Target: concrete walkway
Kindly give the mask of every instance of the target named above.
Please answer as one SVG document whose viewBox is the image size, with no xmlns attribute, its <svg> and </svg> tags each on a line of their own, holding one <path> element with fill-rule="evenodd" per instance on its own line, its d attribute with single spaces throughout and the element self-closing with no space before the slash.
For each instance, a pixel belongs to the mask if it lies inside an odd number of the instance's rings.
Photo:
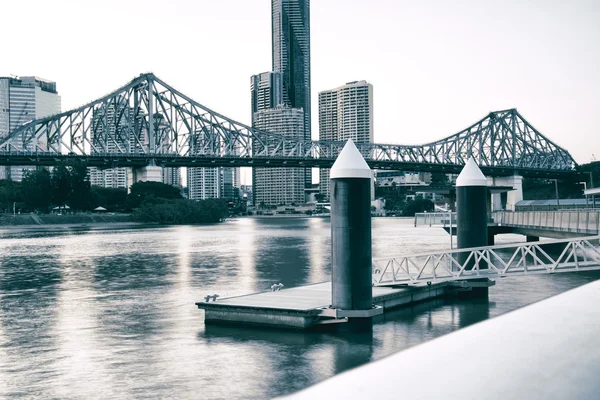
<svg viewBox="0 0 600 400">
<path fill-rule="evenodd" d="M 337 376 L 286 398 L 295 400 L 328 398 L 351 399 L 503 399 L 600 399 L 600 380 L 597 375 L 600 368 L 600 280 L 586 285 L 498 317 L 482 322 Z"/>
</svg>

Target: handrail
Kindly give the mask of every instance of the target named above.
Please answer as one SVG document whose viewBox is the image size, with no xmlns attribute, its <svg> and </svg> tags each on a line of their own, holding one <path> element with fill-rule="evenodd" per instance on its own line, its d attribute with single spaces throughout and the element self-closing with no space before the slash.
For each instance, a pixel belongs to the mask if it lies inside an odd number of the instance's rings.
<svg viewBox="0 0 600 400">
<path fill-rule="evenodd" d="M 373 271 L 372 282 L 374 286 L 415 285 L 459 280 L 506 277 L 504 276 L 569 272 L 600 269 L 600 249 L 591 243 L 600 241 L 600 236 L 595 236 L 563 240 L 555 240 L 540 242 L 481 247 L 412 255 L 391 258 L 373 259 Z M 548 250 L 549 245 L 561 251 L 555 253 Z"/>
</svg>

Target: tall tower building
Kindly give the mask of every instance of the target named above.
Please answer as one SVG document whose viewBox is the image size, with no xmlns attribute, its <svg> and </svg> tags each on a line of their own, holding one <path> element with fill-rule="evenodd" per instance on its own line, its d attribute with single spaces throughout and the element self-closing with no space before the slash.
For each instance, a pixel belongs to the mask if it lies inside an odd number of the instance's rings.
<svg viewBox="0 0 600 400">
<path fill-rule="evenodd" d="M 304 196 L 305 179 L 303 168 L 254 168 L 253 173 L 253 194 L 255 206 L 266 205 L 281 205 L 304 204 Z M 296 139 L 301 139 L 304 134 L 304 114 L 302 109 L 291 108 L 284 105 L 280 105 L 275 108 L 264 109 L 255 113 L 253 117 L 253 127 L 270 132 L 275 132 Z"/>
<path fill-rule="evenodd" d="M 310 0 L 272 0 L 272 67 L 273 71 L 282 73 L 283 83 L 283 101 L 287 106 L 304 110 L 304 117 L 303 125 L 304 131 L 303 136 L 304 140 L 311 140 L 311 96 L 310 57 Z M 312 184 L 311 169 L 305 169 L 305 186 L 308 187 Z"/>
<path fill-rule="evenodd" d="M 0 77 L 0 141 L 6 138 L 13 130 L 27 122 L 50 115 L 61 113 L 61 99 L 57 92 L 55 82 L 31 76 L 18 78 L 8 77 Z M 0 167 L 0 179 L 10 178 L 16 181 L 21 181 L 25 170 L 31 170 L 35 167 L 26 167 L 15 166 L 11 167 Z M 35 149 L 22 149 L 26 151 Z"/>
<path fill-rule="evenodd" d="M 187 168 L 187 175 L 188 197 L 192 200 L 203 200 L 213 198 L 221 198 L 220 169 L 219 167 L 211 168 L 199 167 L 197 168 Z"/>
<path fill-rule="evenodd" d="M 251 91 L 251 108 L 252 116 L 257 112 L 261 110 L 272 108 L 284 103 L 283 98 L 283 74 L 279 72 L 265 72 L 252 76 L 250 85 Z"/>
<path fill-rule="evenodd" d="M 92 127 L 90 131 L 90 139 L 94 146 L 91 153 L 116 153 L 121 149 L 135 149 L 136 145 L 134 135 L 130 128 L 130 124 L 133 119 L 133 110 L 124 97 L 120 97 L 114 102 L 112 102 L 107 105 L 101 105 L 92 111 Z M 130 171 L 132 169 L 125 167 L 102 169 L 95 167 L 89 167 L 90 185 L 108 188 L 121 188 L 128 189 L 133 183 Z M 129 150 L 131 153 L 135 150 Z"/>
<path fill-rule="evenodd" d="M 373 142 L 373 89 L 372 85 L 363 80 L 348 83 L 335 89 L 319 92 L 319 140 L 334 141 L 344 141 L 351 138 L 355 143 L 366 143 Z M 320 172 L 320 192 L 329 200 L 329 169 L 322 168 Z"/>
<path fill-rule="evenodd" d="M 181 173 L 180 168 L 164 167 L 162 170 L 162 182 L 169 185 L 181 187 L 182 186 L 181 177 Z"/>
</svg>

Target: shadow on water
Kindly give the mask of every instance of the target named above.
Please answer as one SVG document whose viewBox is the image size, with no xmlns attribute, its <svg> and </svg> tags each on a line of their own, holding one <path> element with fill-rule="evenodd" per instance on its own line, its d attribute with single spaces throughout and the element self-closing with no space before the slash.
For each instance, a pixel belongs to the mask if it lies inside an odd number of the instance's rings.
<svg viewBox="0 0 600 400">
<path fill-rule="evenodd" d="M 318 382 L 330 376 L 364 364 L 372 360 L 373 348 L 378 345 L 371 330 L 359 332 L 344 332 L 343 330 L 313 331 L 308 332 L 289 330 L 267 329 L 249 326 L 243 327 L 228 325 L 217 325 L 211 324 L 205 326 L 205 330 L 197 334 L 197 341 L 217 346 L 223 343 L 234 343 L 239 346 L 252 345 L 265 354 L 256 357 L 269 365 L 267 369 L 273 373 L 261 377 L 264 386 L 269 388 L 268 397 L 280 396 L 291 393 Z"/>
</svg>

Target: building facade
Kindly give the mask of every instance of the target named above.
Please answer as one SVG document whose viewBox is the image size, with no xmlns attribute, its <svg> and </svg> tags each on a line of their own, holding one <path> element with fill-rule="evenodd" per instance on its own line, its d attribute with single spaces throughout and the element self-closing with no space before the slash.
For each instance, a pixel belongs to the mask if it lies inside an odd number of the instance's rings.
<svg viewBox="0 0 600 400">
<path fill-rule="evenodd" d="M 115 101 L 107 105 L 102 105 L 93 110 L 91 119 L 92 127 L 90 130 L 90 140 L 93 145 L 90 153 L 115 153 L 122 149 L 128 149 L 128 152 L 135 152 L 136 144 L 136 140 L 133 132 L 130 127 L 130 124 L 133 119 L 133 110 L 125 98 L 121 97 Z M 131 168 L 122 167 L 114 168 L 102 169 L 95 167 L 89 167 L 90 185 L 108 188 L 121 188 L 128 189 L 133 183 Z"/>
<path fill-rule="evenodd" d="M 373 130 L 373 86 L 362 79 L 362 81 L 355 81 L 331 90 L 327 90 L 319 93 L 319 140 L 334 141 L 344 141 L 351 139 L 356 143 L 366 143 L 373 142 L 374 135 Z M 329 200 L 329 169 L 320 169 L 320 193 Z"/>
<path fill-rule="evenodd" d="M 203 200 L 213 198 L 221 198 L 220 168 L 203 168 L 187 168 L 187 174 L 188 196 L 190 200 Z"/>
<path fill-rule="evenodd" d="M 311 84 L 310 61 L 310 0 L 272 0 L 272 70 L 282 74 L 283 102 L 289 107 L 303 110 L 303 138 L 311 141 Z M 312 180 L 310 169 L 305 169 L 305 186 L 310 187 Z"/>
<path fill-rule="evenodd" d="M 266 72 L 251 76 L 250 90 L 251 88 L 251 117 L 255 113 L 261 110 L 278 107 L 276 106 L 284 104 L 283 97 L 283 74 L 279 72 Z"/>
<path fill-rule="evenodd" d="M 253 168 L 253 202 L 255 206 L 268 205 L 296 205 L 304 203 L 305 174 L 303 168 Z M 275 108 L 260 110 L 253 115 L 253 127 L 266 131 L 278 133 L 298 140 L 304 137 L 304 114 L 302 109 L 291 108 L 284 105 L 280 105 Z"/>
<path fill-rule="evenodd" d="M 13 130 L 27 122 L 50 115 L 61 113 L 61 99 L 57 92 L 55 82 L 36 77 L 22 77 L 18 78 L 8 77 L 0 77 L 0 140 L 6 138 Z M 0 179 L 11 179 L 15 181 L 22 181 L 24 171 L 35 169 L 34 167 L 11 166 L 13 167 L 0 167 Z M 36 150 L 32 148 L 27 150 Z"/>
<path fill-rule="evenodd" d="M 181 174 L 180 168 L 164 167 L 162 170 L 162 183 L 170 185 L 180 187 L 182 187 Z"/>
</svg>

